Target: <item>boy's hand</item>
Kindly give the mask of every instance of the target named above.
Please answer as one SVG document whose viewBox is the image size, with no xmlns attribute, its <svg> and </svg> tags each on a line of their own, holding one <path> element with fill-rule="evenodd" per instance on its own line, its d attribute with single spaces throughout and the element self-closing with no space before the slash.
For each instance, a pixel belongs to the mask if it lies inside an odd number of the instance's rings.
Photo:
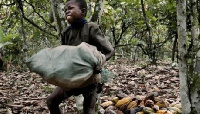
<svg viewBox="0 0 200 114">
<path fill-rule="evenodd" d="M 98 74 L 101 73 L 101 70 L 94 70 L 94 74 Z"/>
</svg>

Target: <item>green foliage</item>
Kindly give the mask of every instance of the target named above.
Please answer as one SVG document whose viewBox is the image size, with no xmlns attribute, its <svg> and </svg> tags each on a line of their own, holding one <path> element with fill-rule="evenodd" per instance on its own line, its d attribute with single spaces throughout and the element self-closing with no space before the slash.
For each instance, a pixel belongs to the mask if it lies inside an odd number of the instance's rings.
<svg viewBox="0 0 200 114">
<path fill-rule="evenodd" d="M 13 43 L 9 42 L 12 37 L 12 35 L 3 36 L 5 35 L 3 35 L 3 31 L 0 25 L 0 48 L 1 48 L 6 45 L 12 44 Z"/>
<path fill-rule="evenodd" d="M 110 37 L 109 39 L 113 45 L 117 47 L 116 50 L 116 53 L 121 53 L 121 51 L 125 51 L 129 56 L 133 48 L 139 44 L 141 44 L 143 49 L 148 52 L 149 45 L 159 46 L 163 41 L 166 44 L 159 47 L 158 51 L 171 51 L 173 39 L 176 33 L 176 1 L 172 0 L 163 0 L 165 1 L 157 0 L 144 0 L 144 4 L 147 22 L 151 29 L 152 35 L 152 42 L 149 42 L 149 35 L 144 17 L 142 10 L 141 0 L 105 0 L 104 5 L 104 9 L 101 18 L 101 27 L 106 36 Z M 7 45 L 5 49 L 3 49 L 3 53 L 13 55 L 12 60 L 17 62 L 16 57 L 20 60 L 24 53 L 23 48 L 25 40 L 27 45 L 27 50 L 28 56 L 30 56 L 39 50 L 45 47 L 54 47 L 59 45 L 60 40 L 45 33 L 35 27 L 24 19 L 23 20 L 24 23 L 25 39 L 23 39 L 22 34 L 22 27 L 20 19 L 20 15 L 21 11 L 17 8 L 16 4 L 10 6 L 2 7 L 0 13 L 2 15 L 0 19 L 1 25 L 4 31 L 4 38 L 0 42 L 12 42 L 12 45 Z M 50 9 L 50 5 L 48 0 L 27 0 L 23 2 L 24 16 L 37 25 L 43 29 L 51 33 L 56 35 L 55 23 L 49 23 L 48 17 Z M 0 3 L 5 4 L 12 3 L 12 0 L 2 0 Z M 139 53 L 139 56 L 144 57 L 140 47 L 135 53 Z M 93 7 L 96 0 L 91 0 Z M 128 45 L 129 46 L 124 47 L 116 46 L 119 45 Z M 0 30 L 0 37 L 3 34 Z M 113 28 L 115 29 L 115 33 L 113 33 Z M 122 28 L 125 29 L 122 34 Z M 166 39 L 171 39 L 169 40 L 165 42 Z M 113 38 L 115 34 L 115 39 Z"/>
<path fill-rule="evenodd" d="M 23 66 L 22 63 L 23 63 L 24 53 L 27 52 L 28 56 L 30 56 L 35 53 L 39 50 L 45 47 L 52 47 L 56 45 L 58 45 L 59 40 L 43 32 L 28 22 L 27 20 L 23 19 L 23 25 L 25 40 L 22 36 L 22 26 L 20 14 L 21 12 L 15 3 L 11 5 L 5 6 L 0 6 L 0 20 L 1 26 L 3 30 L 4 31 L 0 30 L 1 38 L 1 42 L 0 46 L 4 46 L 1 49 L 1 54 L 3 58 L 3 60 L 7 61 L 8 60 L 12 62 L 12 64 Z M 48 0 L 25 0 L 27 1 L 22 1 L 23 4 L 24 16 L 31 21 L 43 29 L 55 35 L 56 31 L 53 27 L 54 25 L 49 23 L 48 20 L 50 5 Z M 0 4 L 9 4 L 13 2 L 12 0 L 2 0 L 4 1 L 0 1 Z M 24 47 L 26 41 L 26 43 L 27 47 L 25 49 Z M 3 33 L 3 38 L 2 36 Z"/>
<path fill-rule="evenodd" d="M 105 9 L 106 13 L 103 13 L 102 18 L 102 25 L 107 31 L 108 29 L 107 34 L 109 34 L 111 38 L 112 37 L 113 37 L 112 28 L 115 28 L 115 35 L 116 39 L 112 39 L 115 41 L 118 40 L 122 32 L 122 24 L 125 23 L 125 27 L 129 28 L 122 34 L 122 38 L 119 43 L 121 45 L 129 44 L 132 43 L 133 45 L 142 44 L 142 48 L 147 52 L 152 52 L 148 50 L 151 48 L 149 47 L 158 47 L 164 42 L 168 45 L 163 45 L 163 46 L 155 50 L 163 51 L 167 51 L 171 50 L 172 47 L 171 40 L 168 40 L 174 38 L 176 32 L 176 1 L 168 0 L 161 1 L 159 0 L 150 0 L 146 1 L 144 0 L 144 5 L 146 17 L 147 24 L 149 25 L 152 33 L 152 38 L 151 43 L 149 39 L 149 35 L 142 10 L 141 0 L 130 0 L 132 1 L 126 0 L 107 0 L 105 3 Z M 133 40 L 137 39 L 137 42 Z M 117 45 L 119 44 L 114 44 Z"/>
<path fill-rule="evenodd" d="M 131 44 L 133 45 L 137 45 L 139 41 L 139 40 L 135 38 L 131 40 Z"/>
</svg>

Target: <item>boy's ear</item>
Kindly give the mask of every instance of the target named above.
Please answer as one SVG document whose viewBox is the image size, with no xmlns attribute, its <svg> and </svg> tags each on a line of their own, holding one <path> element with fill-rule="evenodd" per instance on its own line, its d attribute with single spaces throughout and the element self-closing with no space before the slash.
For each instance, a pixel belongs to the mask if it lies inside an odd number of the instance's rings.
<svg viewBox="0 0 200 114">
<path fill-rule="evenodd" d="M 85 15 L 86 11 L 86 9 L 84 8 L 82 8 L 82 14 Z"/>
</svg>

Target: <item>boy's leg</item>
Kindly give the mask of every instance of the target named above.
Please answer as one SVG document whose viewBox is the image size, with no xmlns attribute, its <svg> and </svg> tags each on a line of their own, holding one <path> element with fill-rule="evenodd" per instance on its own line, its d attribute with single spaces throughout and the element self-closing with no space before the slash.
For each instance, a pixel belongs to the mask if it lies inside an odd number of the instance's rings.
<svg viewBox="0 0 200 114">
<path fill-rule="evenodd" d="M 84 114 L 95 114 L 95 107 L 97 99 L 97 93 L 96 95 L 92 94 L 91 94 L 87 96 L 84 96 L 84 103 L 82 104 L 84 104 L 83 108 Z"/>
<path fill-rule="evenodd" d="M 83 95 L 84 96 L 84 100 L 83 107 L 84 114 L 95 114 L 95 107 L 98 95 L 97 92 L 97 87 L 94 83 L 93 85 L 90 85 L 86 90 Z"/>
<path fill-rule="evenodd" d="M 64 92 L 65 92 L 62 88 L 58 87 L 56 87 L 49 97 L 47 99 L 47 105 L 49 110 L 51 114 L 61 114 L 60 107 L 59 109 L 59 105 L 64 99 L 65 101 L 65 96 Z"/>
</svg>

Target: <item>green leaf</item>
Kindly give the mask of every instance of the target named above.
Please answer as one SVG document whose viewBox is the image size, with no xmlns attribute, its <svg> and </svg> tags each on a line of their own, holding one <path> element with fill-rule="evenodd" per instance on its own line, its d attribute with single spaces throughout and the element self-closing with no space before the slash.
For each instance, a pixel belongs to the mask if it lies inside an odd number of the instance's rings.
<svg viewBox="0 0 200 114">
<path fill-rule="evenodd" d="M 135 39 L 132 39 L 131 43 L 134 45 L 138 44 L 138 39 L 134 38 Z"/>
<path fill-rule="evenodd" d="M 3 43 L 7 42 L 11 42 L 13 40 L 11 39 L 17 36 L 16 34 L 10 34 L 6 36 L 4 36 L 4 38 L 2 40 Z"/>
</svg>

